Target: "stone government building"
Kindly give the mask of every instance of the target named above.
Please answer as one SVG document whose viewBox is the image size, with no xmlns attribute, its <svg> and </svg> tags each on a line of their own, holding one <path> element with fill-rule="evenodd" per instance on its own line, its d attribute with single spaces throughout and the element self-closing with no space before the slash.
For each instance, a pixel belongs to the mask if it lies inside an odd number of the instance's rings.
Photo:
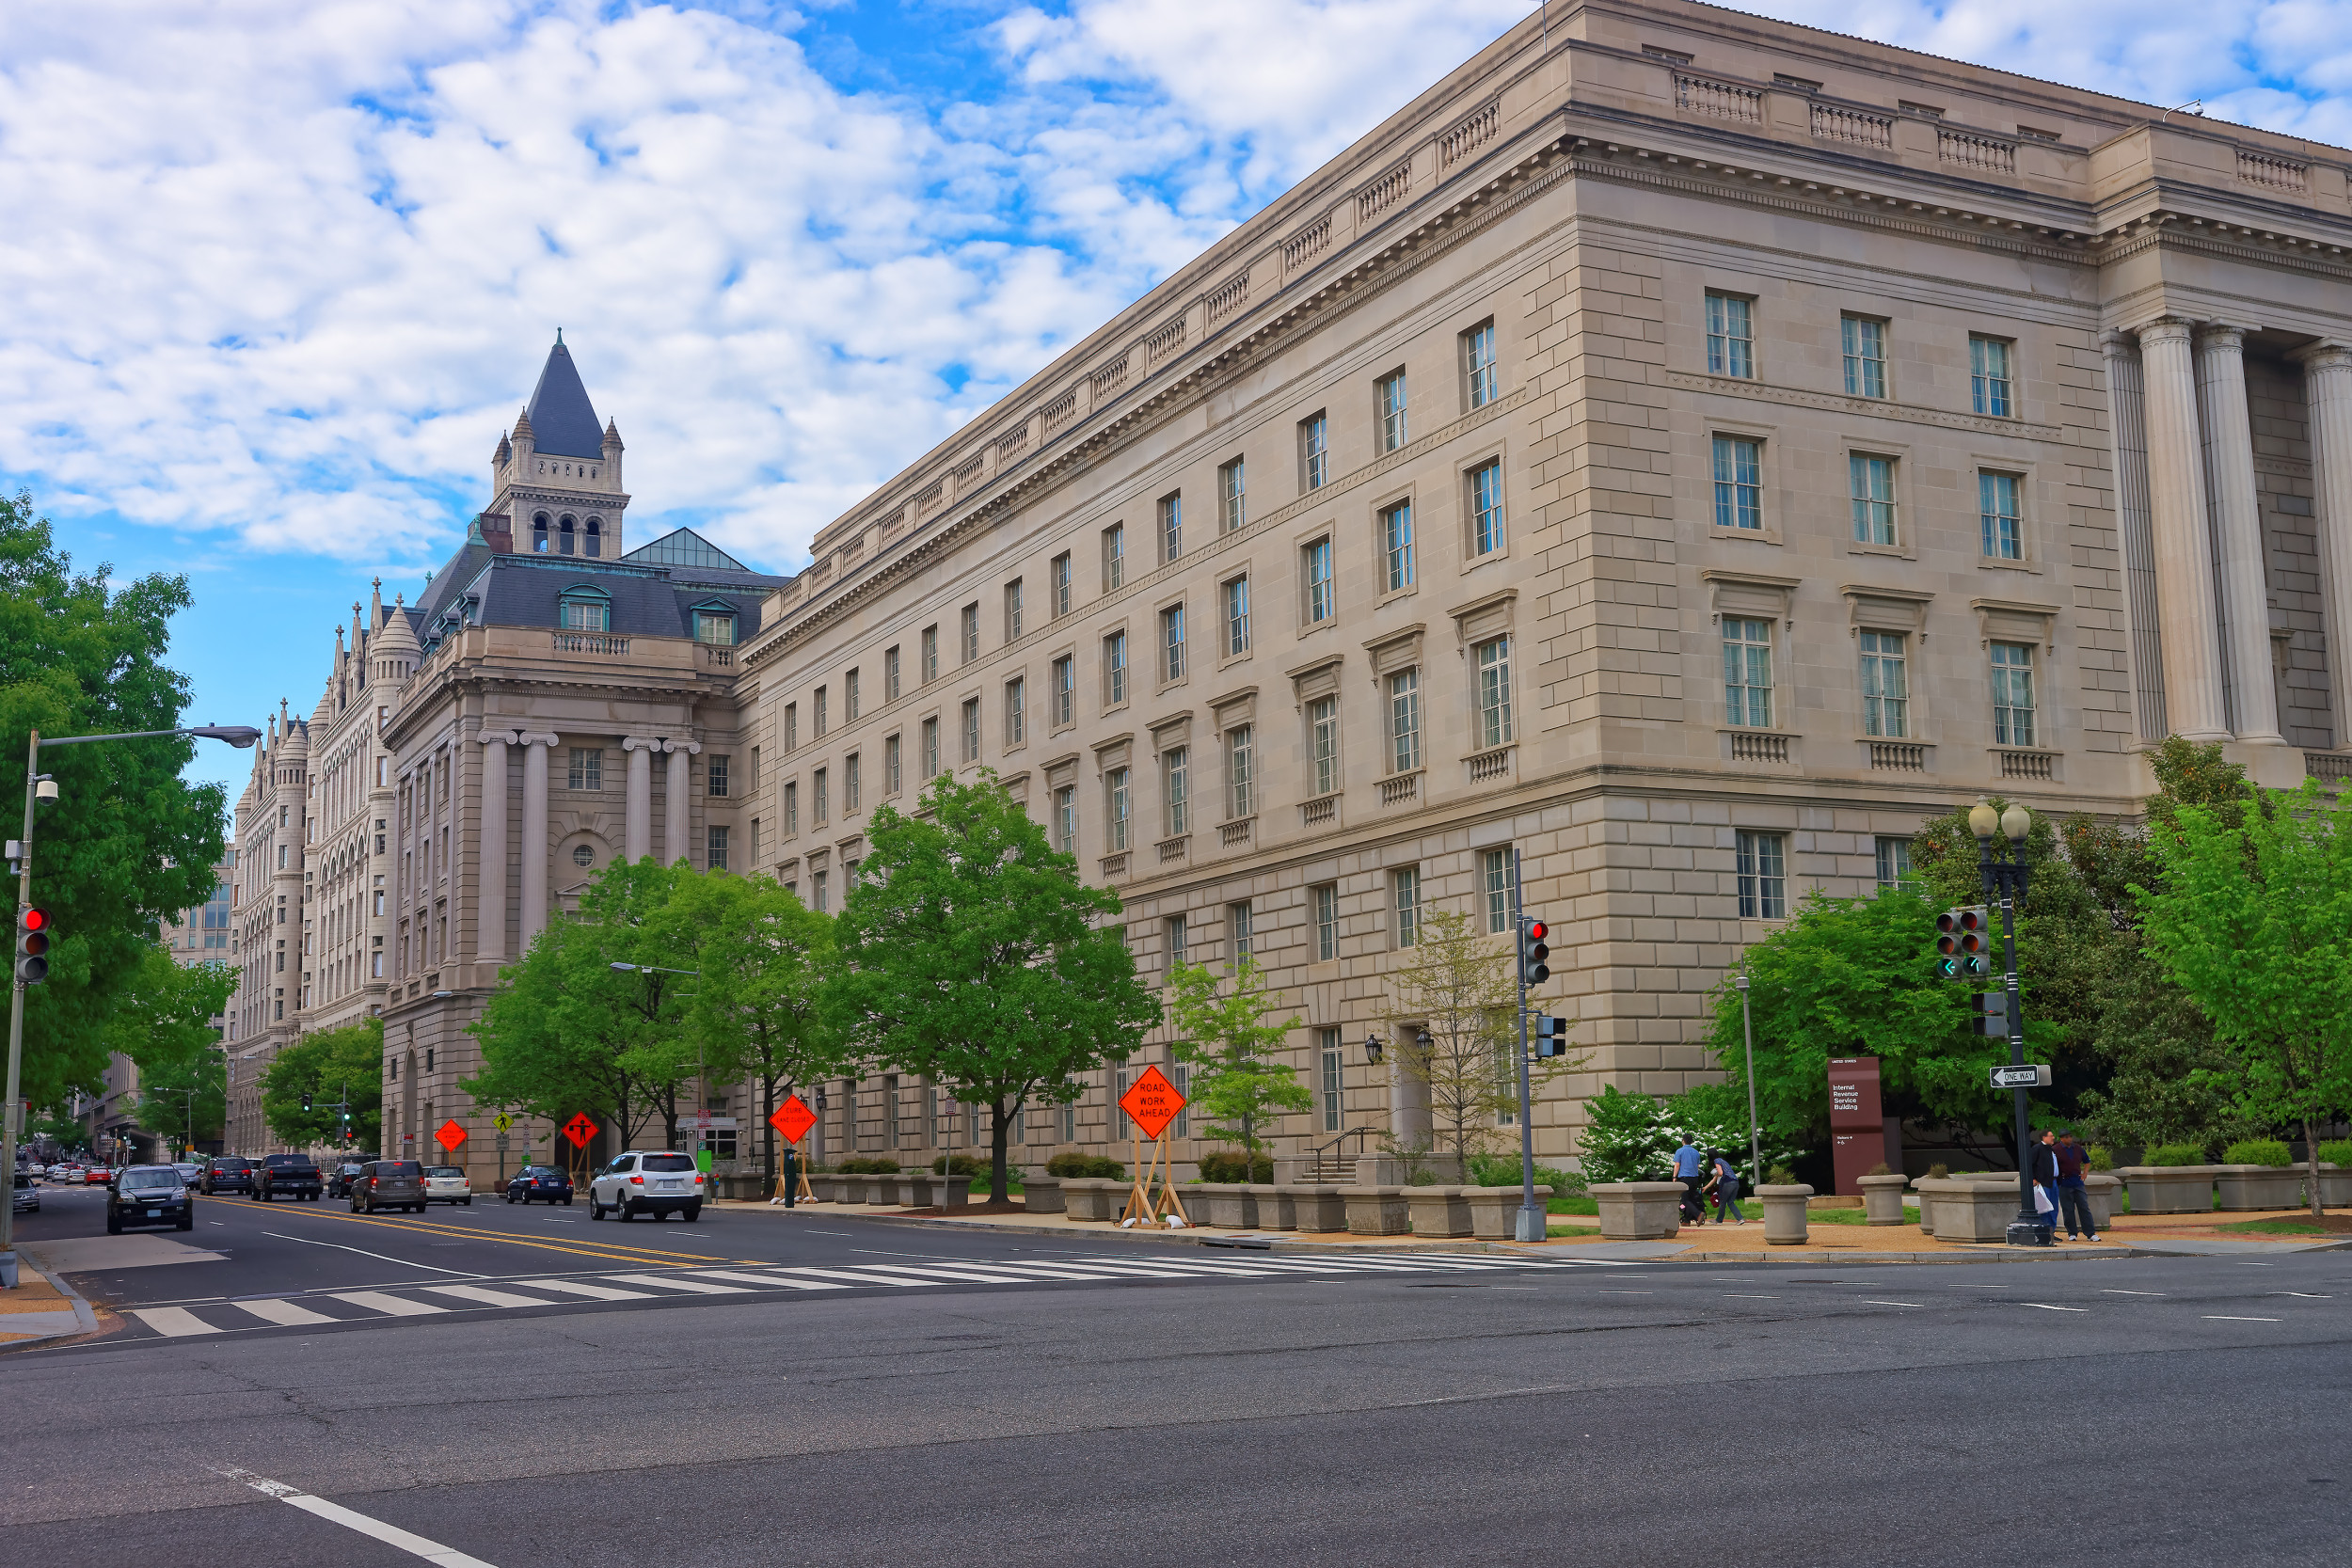
<svg viewBox="0 0 2352 1568">
<path fill-rule="evenodd" d="M 2352 154 L 2068 87 L 1676 0 L 1593 0 L 1518 25 L 818 534 L 805 572 L 763 578 L 682 531 L 625 555 L 618 432 L 597 422 L 561 345 L 494 467 L 491 506 L 417 606 L 367 611 L 310 721 L 284 721 L 240 807 L 238 891 L 250 1051 L 373 1006 L 388 1019 L 388 1141 L 459 1117 L 486 1135 L 458 1092 L 483 993 L 579 879 L 617 852 L 767 871 L 835 910 L 878 804 L 908 804 L 931 773 L 994 768 L 1089 875 L 1119 888 L 1142 972 L 1251 951 L 1302 1020 L 1290 1050 L 1317 1107 L 1279 1125 L 1278 1151 L 1301 1155 L 1354 1127 L 1422 1132 L 1428 1113 L 1364 1055 L 1391 972 L 1432 907 L 1475 911 L 1500 930 L 1511 849 L 1524 856 L 1527 907 L 1556 926 L 1550 1010 L 1571 1013 L 1591 1070 L 1555 1083 L 1536 1108 L 1538 1150 L 1571 1159 L 1581 1101 L 1605 1083 L 1668 1092 L 1707 1077 L 1706 994 L 1807 887 L 1851 895 L 1904 877 L 1917 823 L 1996 791 L 2045 811 L 2129 814 L 2152 784 L 2141 752 L 2169 733 L 2223 741 L 2267 784 L 2350 774 L 2352 553 Z M 829 1153 L 962 1148 L 985 1132 L 920 1082 L 834 1084 L 820 1135 Z M 1023 1120 L 1024 1159 L 1119 1143 L 1116 1075 Z"/>
</svg>

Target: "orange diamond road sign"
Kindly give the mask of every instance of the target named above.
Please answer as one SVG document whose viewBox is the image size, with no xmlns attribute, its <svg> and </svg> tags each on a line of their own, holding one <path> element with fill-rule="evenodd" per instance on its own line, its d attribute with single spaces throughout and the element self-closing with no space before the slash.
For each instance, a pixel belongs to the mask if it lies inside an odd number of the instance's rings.
<svg viewBox="0 0 2352 1568">
<path fill-rule="evenodd" d="M 797 1144 L 817 1122 L 818 1117 L 796 1094 L 792 1094 L 769 1118 L 770 1123 L 790 1143 Z"/>
<path fill-rule="evenodd" d="M 1120 1100 L 1120 1108 L 1140 1127 L 1147 1137 L 1157 1140 L 1188 1101 L 1156 1066 L 1148 1066 L 1140 1077 Z"/>
<path fill-rule="evenodd" d="M 453 1153 L 467 1138 L 467 1130 L 453 1119 L 445 1122 L 436 1132 L 436 1139 L 447 1150 Z"/>
<path fill-rule="evenodd" d="M 597 1132 L 596 1124 L 583 1113 L 580 1113 L 562 1130 L 577 1149 L 584 1150 Z"/>
</svg>

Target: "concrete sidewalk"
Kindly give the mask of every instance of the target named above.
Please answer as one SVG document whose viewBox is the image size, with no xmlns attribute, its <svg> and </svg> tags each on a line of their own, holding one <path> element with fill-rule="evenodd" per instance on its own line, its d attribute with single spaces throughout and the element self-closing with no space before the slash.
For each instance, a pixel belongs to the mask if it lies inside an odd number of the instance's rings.
<svg viewBox="0 0 2352 1568">
<path fill-rule="evenodd" d="M 0 1293 L 0 1349 L 14 1349 L 79 1334 L 95 1332 L 99 1326 L 89 1304 L 63 1281 L 63 1277 L 37 1264 L 19 1247 L 20 1284 L 16 1290 Z"/>
</svg>

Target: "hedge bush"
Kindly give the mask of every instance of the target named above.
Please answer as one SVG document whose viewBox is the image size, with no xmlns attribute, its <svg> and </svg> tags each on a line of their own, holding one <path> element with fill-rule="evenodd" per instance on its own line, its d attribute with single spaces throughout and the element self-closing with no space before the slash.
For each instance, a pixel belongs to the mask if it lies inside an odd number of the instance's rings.
<svg viewBox="0 0 2352 1568">
<path fill-rule="evenodd" d="M 2352 1167 L 2352 1140 L 2340 1140 L 2321 1143 L 2317 1148 L 2317 1156 L 2321 1162 L 2332 1164 L 2340 1167 Z"/>
<path fill-rule="evenodd" d="M 970 1178 L 985 1175 L 989 1170 L 988 1164 L 970 1155 L 957 1154 L 942 1156 L 932 1162 L 930 1167 L 932 1173 Z"/>
<path fill-rule="evenodd" d="M 1046 1167 L 1048 1175 L 1060 1179 L 1096 1179 L 1123 1180 L 1126 1173 L 1123 1164 L 1108 1157 L 1093 1156 L 1075 1151 L 1065 1151 L 1050 1159 Z"/>
<path fill-rule="evenodd" d="M 2103 1145 L 2091 1145 L 2087 1149 L 2088 1168 L 2094 1172 L 2110 1172 L 2117 1167 L 2112 1150 Z"/>
<path fill-rule="evenodd" d="M 1270 1183 L 1273 1179 L 1272 1158 L 1266 1155 L 1259 1155 L 1253 1164 L 1246 1154 L 1236 1151 L 1220 1150 L 1202 1156 L 1199 1163 L 1200 1180 L 1205 1182 L 1231 1183 Z"/>
<path fill-rule="evenodd" d="M 2292 1151 L 2285 1142 L 2270 1139 L 2250 1139 L 2233 1143 L 2225 1149 L 2222 1163 L 2279 1168 L 2288 1167 L 2293 1164 Z"/>
<path fill-rule="evenodd" d="M 2143 1154 L 2144 1163 L 2151 1167 L 2176 1167 L 2197 1165 L 2205 1164 L 2204 1151 L 2200 1146 L 2186 1144 L 2161 1145 L 2148 1149 Z"/>
<path fill-rule="evenodd" d="M 1471 1154 L 1466 1163 L 1469 1184 L 1488 1187 L 1519 1187 L 1522 1183 L 1521 1161 L 1519 1155 Z M 1549 1186 L 1555 1198 L 1584 1193 L 1587 1180 L 1583 1174 L 1537 1164 L 1534 1168 L 1534 1182 L 1540 1186 Z"/>
<path fill-rule="evenodd" d="M 885 1157 L 857 1157 L 842 1161 L 835 1169 L 840 1173 L 867 1175 L 897 1174 L 902 1169 L 896 1160 Z"/>
</svg>

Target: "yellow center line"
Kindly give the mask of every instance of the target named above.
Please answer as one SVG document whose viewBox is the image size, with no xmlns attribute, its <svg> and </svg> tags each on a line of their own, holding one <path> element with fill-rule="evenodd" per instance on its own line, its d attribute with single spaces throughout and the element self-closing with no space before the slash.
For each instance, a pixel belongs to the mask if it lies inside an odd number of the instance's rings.
<svg viewBox="0 0 2352 1568">
<path fill-rule="evenodd" d="M 706 1261 L 730 1261 L 724 1257 L 595 1243 L 573 1245 L 520 1238 L 490 1230 L 480 1230 L 426 1221 L 390 1220 L 358 1214 L 326 1213 L 296 1206 L 295 1212 L 307 1219 L 334 1223 L 359 1224 L 414 1233 L 454 1236 L 623 1262 L 664 1264 L 680 1267 Z"/>
</svg>

